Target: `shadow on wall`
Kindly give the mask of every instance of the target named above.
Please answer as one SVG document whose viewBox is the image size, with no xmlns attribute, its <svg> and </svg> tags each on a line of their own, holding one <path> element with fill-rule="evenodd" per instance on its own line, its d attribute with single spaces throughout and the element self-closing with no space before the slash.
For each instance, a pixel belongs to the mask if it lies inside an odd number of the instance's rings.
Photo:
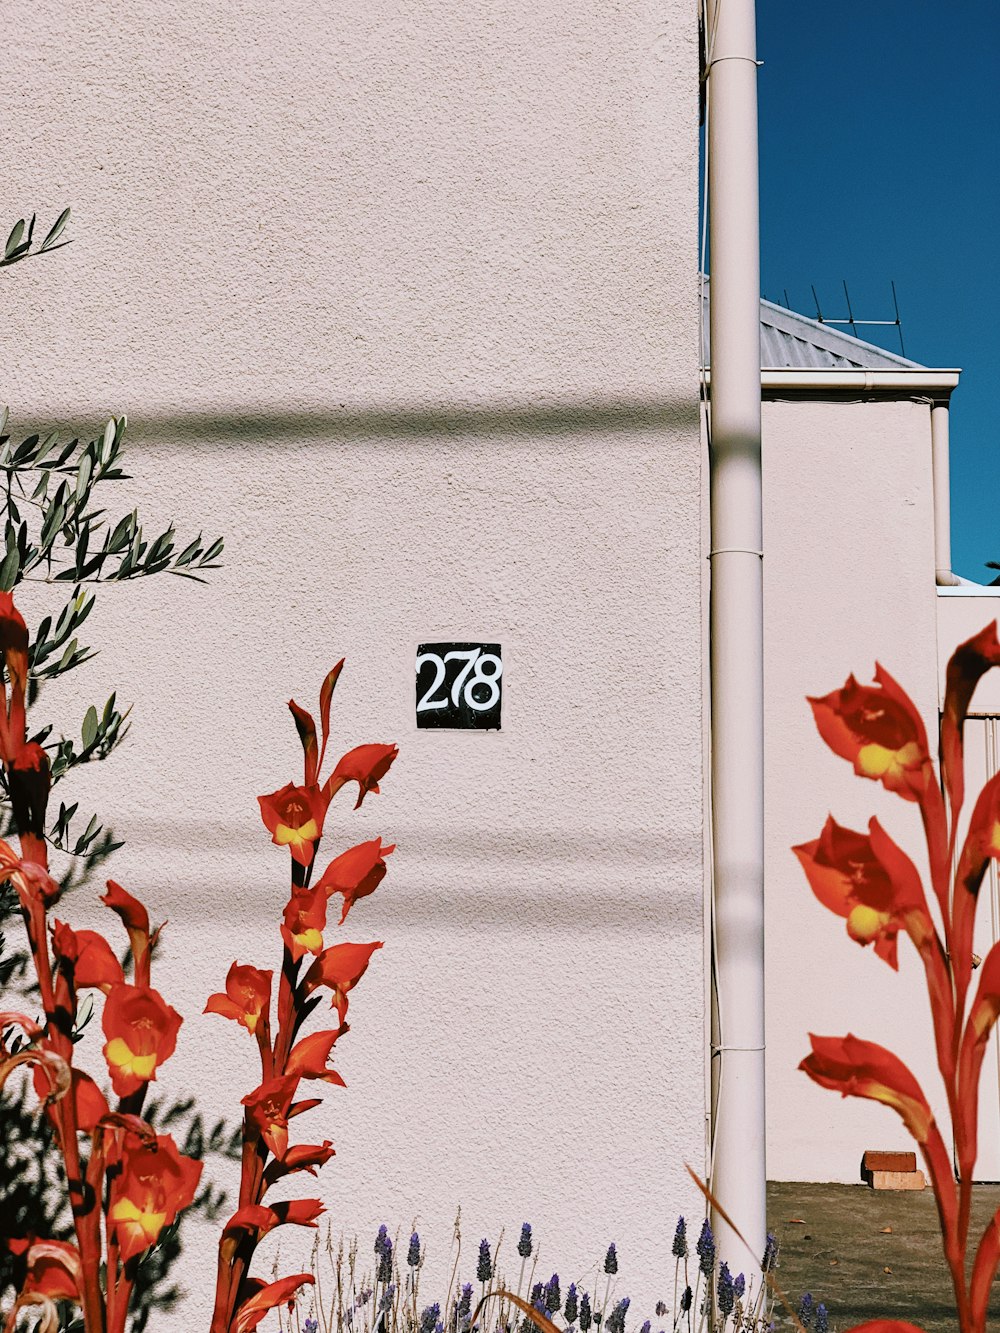
<svg viewBox="0 0 1000 1333">
<path fill-rule="evenodd" d="M 210 440 L 252 439 L 262 445 L 312 438 L 343 442 L 378 439 L 382 441 L 439 438 L 443 436 L 510 437 L 566 436 L 667 430 L 678 434 L 699 432 L 698 388 L 693 380 L 690 398 L 670 399 L 548 403 L 520 407 L 501 404 L 473 406 L 423 405 L 361 408 L 339 403 L 336 408 L 286 409 L 221 412 L 215 411 L 139 412 L 129 418 L 133 440 L 139 432 L 148 442 L 188 442 Z M 57 420 L 48 419 L 29 427 L 65 431 L 79 430 L 81 422 L 94 414 L 92 409 Z"/>
</svg>

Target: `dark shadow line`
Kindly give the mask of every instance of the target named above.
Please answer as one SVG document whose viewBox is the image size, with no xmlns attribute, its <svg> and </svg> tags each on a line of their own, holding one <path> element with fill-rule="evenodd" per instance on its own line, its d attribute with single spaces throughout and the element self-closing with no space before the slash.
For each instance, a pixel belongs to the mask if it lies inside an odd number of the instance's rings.
<svg viewBox="0 0 1000 1333">
<path fill-rule="evenodd" d="M 485 403 L 478 406 L 422 405 L 361 408 L 345 404 L 313 409 L 289 409 L 276 405 L 273 411 L 152 410 L 129 413 L 129 435 L 134 442 L 213 441 L 253 440 L 255 444 L 278 444 L 289 439 L 321 439 L 329 442 L 350 443 L 372 440 L 419 441 L 445 436 L 483 438 L 524 438 L 668 430 L 693 432 L 698 430 L 698 394 L 694 385 L 690 398 L 594 402 L 566 401 L 519 407 Z M 96 432 L 98 428 L 92 410 L 59 420 L 46 419 L 41 425 L 19 426 L 20 431 L 59 429 L 60 434 Z M 126 403 L 113 410 L 129 410 Z"/>
</svg>

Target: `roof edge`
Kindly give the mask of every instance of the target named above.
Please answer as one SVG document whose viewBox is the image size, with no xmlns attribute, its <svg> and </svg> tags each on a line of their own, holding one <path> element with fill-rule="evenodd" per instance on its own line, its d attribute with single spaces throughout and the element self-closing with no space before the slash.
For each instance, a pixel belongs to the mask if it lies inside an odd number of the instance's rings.
<svg viewBox="0 0 1000 1333">
<path fill-rule="evenodd" d="M 806 391 L 820 389 L 838 392 L 856 391 L 883 392 L 919 392 L 948 394 L 958 386 L 961 370 L 957 368 L 929 369 L 908 369 L 788 368 L 761 368 L 761 388 Z M 711 383 L 711 369 L 707 368 L 702 372 L 706 383 Z"/>
</svg>

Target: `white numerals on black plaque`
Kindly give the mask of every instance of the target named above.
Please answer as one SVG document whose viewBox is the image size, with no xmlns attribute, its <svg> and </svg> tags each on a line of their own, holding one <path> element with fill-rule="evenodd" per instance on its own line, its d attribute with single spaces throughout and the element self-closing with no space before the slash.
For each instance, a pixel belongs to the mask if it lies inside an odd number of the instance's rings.
<svg viewBox="0 0 1000 1333">
<path fill-rule="evenodd" d="M 418 728 L 500 729 L 503 669 L 500 645 L 451 642 L 423 644 L 418 647 L 416 662 L 416 718 Z"/>
</svg>

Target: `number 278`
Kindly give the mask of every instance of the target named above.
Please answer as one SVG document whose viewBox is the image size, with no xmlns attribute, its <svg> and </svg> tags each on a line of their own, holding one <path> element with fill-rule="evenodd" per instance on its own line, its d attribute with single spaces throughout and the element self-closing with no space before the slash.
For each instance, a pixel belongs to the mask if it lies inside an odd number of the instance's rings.
<svg viewBox="0 0 1000 1333">
<path fill-rule="evenodd" d="M 443 656 L 430 652 L 419 655 L 416 660 L 417 672 L 421 671 L 425 663 L 430 663 L 435 673 L 429 687 L 417 701 L 417 713 L 443 709 L 448 707 L 457 708 L 461 700 L 469 708 L 475 711 L 486 711 L 494 707 L 499 699 L 500 692 L 499 681 L 503 671 L 502 660 L 496 655 L 474 647 L 473 649 L 446 652 Z M 458 660 L 464 664 L 454 677 L 449 696 L 435 697 L 446 680 L 447 663 Z"/>
</svg>

